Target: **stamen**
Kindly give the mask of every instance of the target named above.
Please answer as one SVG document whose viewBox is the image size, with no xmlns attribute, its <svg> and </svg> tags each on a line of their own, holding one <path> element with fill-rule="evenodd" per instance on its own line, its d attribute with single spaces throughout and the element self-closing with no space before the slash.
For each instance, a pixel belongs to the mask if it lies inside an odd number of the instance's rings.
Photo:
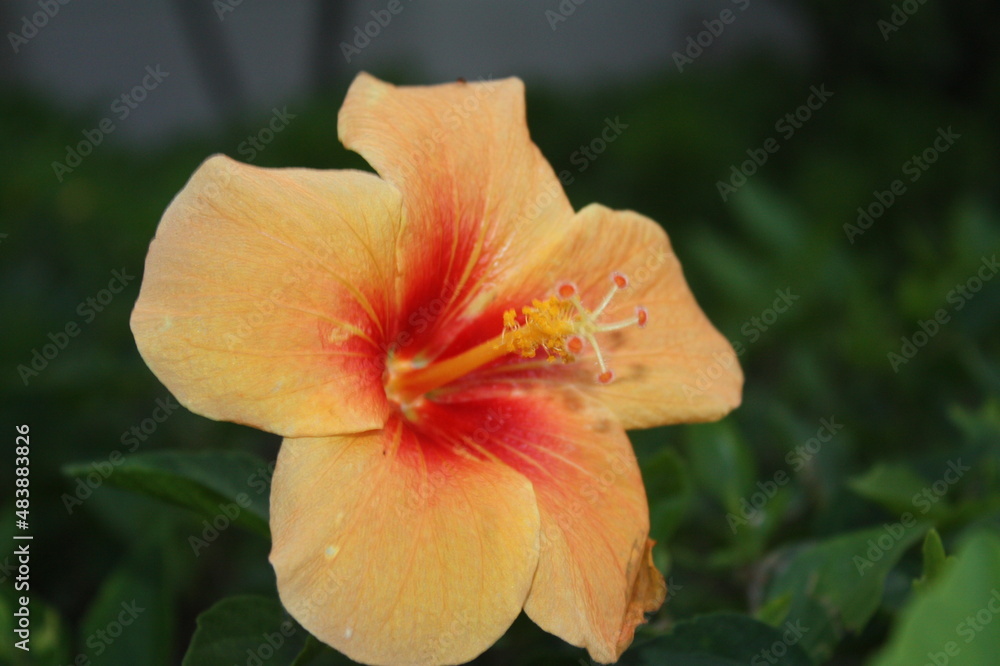
<svg viewBox="0 0 1000 666">
<path fill-rule="evenodd" d="M 618 290 L 627 288 L 628 284 L 628 280 L 627 277 L 620 273 L 615 272 L 611 276 L 614 285 L 596 309 L 592 312 L 592 316 L 596 319 L 604 310 L 614 297 Z"/>
<path fill-rule="evenodd" d="M 562 282 L 555 287 L 556 294 L 545 300 L 533 300 L 531 305 L 522 307 L 520 314 L 514 308 L 503 312 L 503 329 L 498 336 L 446 359 L 432 362 L 417 359 L 394 359 L 390 356 L 385 381 L 385 390 L 388 398 L 399 405 L 407 419 L 414 420 L 415 410 L 426 395 L 470 373 L 511 353 L 527 358 L 535 358 L 540 347 L 545 353 L 549 363 L 572 362 L 585 351 L 585 343 L 591 346 L 600 371 L 596 379 L 604 385 L 614 380 L 614 372 L 606 366 L 596 335 L 636 325 L 645 327 L 648 317 L 645 307 L 636 308 L 635 315 L 627 320 L 603 323 L 598 320 L 617 292 L 628 287 L 628 277 L 619 273 L 612 273 L 612 288 L 595 310 L 588 310 L 581 301 L 577 287 L 571 282 Z"/>
<path fill-rule="evenodd" d="M 544 301 L 534 300 L 531 306 L 524 306 L 521 311 L 522 321 L 514 309 L 504 312 L 504 329 L 497 347 L 526 358 L 534 358 L 539 348 L 546 352 L 548 362 L 571 362 L 584 351 L 584 340 L 592 347 L 600 372 L 597 379 L 602 383 L 608 383 L 613 380 L 614 374 L 607 366 L 595 334 L 619 330 L 632 326 L 645 327 L 649 315 L 644 307 L 637 307 L 633 317 L 621 321 L 602 323 L 598 320 L 619 290 L 629 288 L 629 279 L 623 274 L 616 272 L 611 274 L 612 287 L 595 310 L 588 310 L 581 301 L 576 286 L 568 281 L 556 284 L 555 295 Z"/>
<path fill-rule="evenodd" d="M 576 286 L 571 283 L 562 283 L 557 286 L 557 293 L 560 298 L 565 299 L 569 299 L 576 295 L 577 291 Z"/>
<path fill-rule="evenodd" d="M 596 340 L 592 334 L 588 334 L 587 338 L 593 348 L 602 374 L 606 374 L 608 370 L 607 366 L 606 366 L 599 346 Z"/>
</svg>

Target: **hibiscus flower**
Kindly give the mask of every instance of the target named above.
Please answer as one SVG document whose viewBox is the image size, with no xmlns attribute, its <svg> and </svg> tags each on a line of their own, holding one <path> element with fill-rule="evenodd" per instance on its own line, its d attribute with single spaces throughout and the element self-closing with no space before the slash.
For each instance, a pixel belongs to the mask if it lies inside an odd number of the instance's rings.
<svg viewBox="0 0 1000 666">
<path fill-rule="evenodd" d="M 374 664 L 456 664 L 472 659 L 498 640 L 522 610 L 541 628 L 587 650 L 598 663 L 614 662 L 631 642 L 636 627 L 665 600 L 665 583 L 652 562 L 647 500 L 626 429 L 719 419 L 740 403 L 742 375 L 731 348 L 697 306 L 663 229 L 641 214 L 591 205 L 575 213 L 550 166 L 528 136 L 522 83 L 518 79 L 399 88 L 361 73 L 352 84 L 338 118 L 339 139 L 378 171 L 256 168 L 217 155 L 203 163 L 166 210 L 151 245 L 131 326 L 143 359 L 184 406 L 210 418 L 245 424 L 283 436 L 271 490 L 272 562 L 280 598 L 291 615 L 315 636 L 357 661 Z"/>
</svg>

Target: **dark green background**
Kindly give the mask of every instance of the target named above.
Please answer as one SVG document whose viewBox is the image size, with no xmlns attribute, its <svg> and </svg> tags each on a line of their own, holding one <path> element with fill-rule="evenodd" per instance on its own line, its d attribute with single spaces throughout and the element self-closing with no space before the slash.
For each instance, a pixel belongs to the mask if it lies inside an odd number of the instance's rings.
<svg viewBox="0 0 1000 666">
<path fill-rule="evenodd" d="M 829 0 L 796 5 L 816 36 L 812 65 L 753 56 L 727 62 L 697 60 L 680 75 L 671 61 L 638 84 L 569 90 L 527 80 L 529 128 L 556 171 L 570 171 L 567 193 L 577 208 L 593 201 L 642 212 L 665 225 L 704 311 L 737 348 L 747 377 L 743 406 L 722 423 L 632 432 L 650 495 L 658 561 L 672 584 L 669 602 L 638 635 L 627 663 L 752 664 L 797 620 L 809 629 L 776 663 L 866 663 L 891 644 L 885 664 L 920 664 L 956 641 L 950 664 L 985 664 L 1000 648 L 1000 619 L 963 634 L 1000 584 L 1000 278 L 987 281 L 969 298 L 954 295 L 1000 252 L 997 13 L 985 3 L 928 1 L 886 42 L 876 24 L 893 12 L 890 3 L 842 3 Z M 279 438 L 176 410 L 142 442 L 128 437 L 169 395 L 140 360 L 127 325 L 147 247 L 164 207 L 206 155 L 220 151 L 240 159 L 236 146 L 270 119 L 257 115 L 156 150 L 104 145 L 60 184 L 50 162 L 101 116 L 60 114 L 28 91 L 7 85 L 0 110 L 1 283 L 4 295 L 2 413 L 5 435 L 2 488 L 12 488 L 14 423 L 31 425 L 32 660 L 17 663 L 67 664 L 82 652 L 96 664 L 179 664 L 196 629 L 195 617 L 229 595 L 261 595 L 220 606 L 204 622 L 201 650 L 188 663 L 232 663 L 282 623 L 267 558 L 266 513 L 266 482 Z M 350 77 L 344 71 L 297 110 L 297 117 L 254 161 L 261 166 L 363 167 L 337 143 L 334 120 Z M 576 664 L 586 656 L 521 619 L 477 664 Z M 725 202 L 716 185 L 772 136 L 780 148 Z M 17 369 L 71 321 L 81 330 L 26 387 Z M 898 178 L 906 189 L 866 231 L 852 239 L 844 229 Z M 790 138 L 774 125 L 809 97 L 811 85 L 834 93 Z M 939 128 L 952 128 L 960 138 L 914 181 L 905 163 L 932 145 Z M 121 270 L 138 276 L 91 321 L 81 305 Z M 616 117 L 628 127 L 591 163 L 573 155 Z M 145 610 L 108 646 L 93 638 L 132 601 Z M 242 503 L 236 525 L 193 547 L 223 503 Z M 70 513 L 64 501 L 97 467 L 115 472 Z M 935 330 L 912 358 L 893 368 L 889 358 L 921 329 Z M 374 74 L 397 83 L 432 83 L 402 63 Z M 300 629 L 267 664 L 288 664 L 306 639 Z M 788 310 L 761 327 L 780 289 L 797 297 Z M 336 663 L 338 658 L 311 643 L 298 663 Z M 0 536 L 14 532 L 11 492 L 4 491 Z M 246 453 L 194 459 L 161 453 L 208 450 Z M 825 421 L 838 424 L 828 441 L 811 443 Z M 11 577 L 4 572 L 2 605 L 11 607 Z M 0 659 L 12 659 L 10 632 L 4 630 Z M 743 505 L 773 494 L 752 515 Z M 948 463 L 969 467 L 956 480 Z M 896 527 L 910 513 L 913 527 Z M 932 580 L 913 588 L 926 571 Z"/>
</svg>

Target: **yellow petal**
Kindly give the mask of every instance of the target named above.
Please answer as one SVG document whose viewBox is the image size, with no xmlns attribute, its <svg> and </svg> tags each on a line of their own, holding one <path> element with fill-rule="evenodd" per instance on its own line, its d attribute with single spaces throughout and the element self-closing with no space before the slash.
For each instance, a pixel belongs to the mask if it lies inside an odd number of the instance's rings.
<svg viewBox="0 0 1000 666">
<path fill-rule="evenodd" d="M 665 583 L 650 558 L 648 505 L 639 469 L 627 436 L 610 410 L 570 385 L 557 390 L 545 383 L 499 384 L 472 386 L 444 394 L 421 410 L 421 417 L 438 426 L 449 423 L 452 430 L 477 433 L 476 441 L 481 447 L 524 475 L 532 482 L 541 520 L 540 556 L 525 611 L 540 627 L 575 645 L 586 647 L 593 659 L 604 664 L 615 661 L 632 640 L 635 627 L 645 621 L 644 614 L 657 609 L 665 599 Z"/>
<path fill-rule="evenodd" d="M 183 405 L 210 418 L 235 421 L 285 435 L 314 436 L 366 430 L 382 426 L 389 412 L 382 385 L 382 346 L 394 303 L 395 245 L 402 224 L 399 192 L 373 175 L 360 172 L 255 168 L 217 155 L 204 162 L 166 210 L 148 253 L 141 291 L 130 321 L 138 347 L 147 364 Z"/>
<path fill-rule="evenodd" d="M 716 421 L 740 404 L 743 376 L 732 346 L 709 321 L 690 291 L 665 231 L 653 221 L 632 211 L 615 211 L 594 203 L 580 211 L 570 227 L 571 232 L 563 245 L 550 248 L 551 254 L 530 268 L 538 280 L 536 290 L 553 289 L 558 282 L 575 282 L 584 304 L 593 307 L 608 294 L 615 271 L 628 277 L 629 287 L 616 293 L 602 318 L 606 322 L 634 318 L 637 306 L 643 306 L 649 315 L 645 328 L 634 326 L 596 335 L 600 350 L 616 378 L 609 385 L 595 382 L 599 367 L 589 344 L 576 362 L 551 368 L 553 381 L 571 381 L 610 407 L 628 430 L 684 422 Z"/>
<path fill-rule="evenodd" d="M 516 268 L 549 237 L 560 235 L 573 212 L 557 177 L 530 138 L 526 125 L 523 82 L 514 78 L 474 83 L 459 83 L 422 87 L 396 87 L 362 73 L 353 82 L 339 115 L 338 128 L 343 145 L 360 153 L 380 174 L 402 191 L 407 223 L 401 246 L 401 268 L 408 278 L 401 295 L 403 319 L 421 318 L 422 307 L 442 312 L 425 326 L 416 326 L 414 349 L 423 349 L 431 358 L 442 352 L 468 318 L 480 313 L 495 298 L 498 285 L 506 294 L 517 290 L 517 282 L 527 276 Z"/>
<path fill-rule="evenodd" d="M 418 434 L 394 417 L 384 431 L 345 437 L 285 440 L 281 447 L 271 493 L 272 560 L 283 605 L 308 631 L 356 661 L 369 664 L 458 664 L 472 659 L 494 643 L 520 613 L 536 567 L 539 519 L 531 487 L 526 479 L 500 463 L 481 460 L 454 450 L 447 441 Z"/>
</svg>

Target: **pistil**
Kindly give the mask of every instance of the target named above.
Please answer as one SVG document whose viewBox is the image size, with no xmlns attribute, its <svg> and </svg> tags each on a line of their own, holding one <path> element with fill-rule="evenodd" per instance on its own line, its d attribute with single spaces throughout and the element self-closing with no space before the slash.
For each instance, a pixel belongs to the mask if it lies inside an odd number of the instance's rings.
<svg viewBox="0 0 1000 666">
<path fill-rule="evenodd" d="M 599 369 L 595 379 L 604 385 L 614 380 L 614 373 L 607 365 L 598 343 L 596 335 L 633 326 L 645 327 L 648 315 L 646 309 L 638 306 L 633 317 L 621 321 L 605 322 L 598 321 L 618 291 L 628 288 L 628 279 L 619 272 L 611 275 L 612 287 L 594 310 L 588 310 L 580 300 L 576 287 L 568 282 L 557 286 L 554 295 L 545 300 L 534 300 L 530 306 L 524 306 L 519 316 L 516 310 L 505 311 L 503 318 L 503 329 L 499 335 L 451 358 L 419 366 L 407 361 L 390 359 L 385 387 L 388 398 L 407 408 L 427 394 L 509 354 L 515 354 L 524 358 L 535 358 L 538 349 L 544 351 L 549 362 L 572 362 L 584 351 L 584 341 L 592 347 Z"/>
<path fill-rule="evenodd" d="M 386 393 L 390 399 L 400 404 L 407 404 L 436 389 L 446 385 L 459 378 L 509 353 L 501 344 L 502 334 L 460 354 L 442 361 L 433 362 L 423 367 L 415 367 L 403 361 L 390 362 L 389 375 L 386 382 Z"/>
</svg>

